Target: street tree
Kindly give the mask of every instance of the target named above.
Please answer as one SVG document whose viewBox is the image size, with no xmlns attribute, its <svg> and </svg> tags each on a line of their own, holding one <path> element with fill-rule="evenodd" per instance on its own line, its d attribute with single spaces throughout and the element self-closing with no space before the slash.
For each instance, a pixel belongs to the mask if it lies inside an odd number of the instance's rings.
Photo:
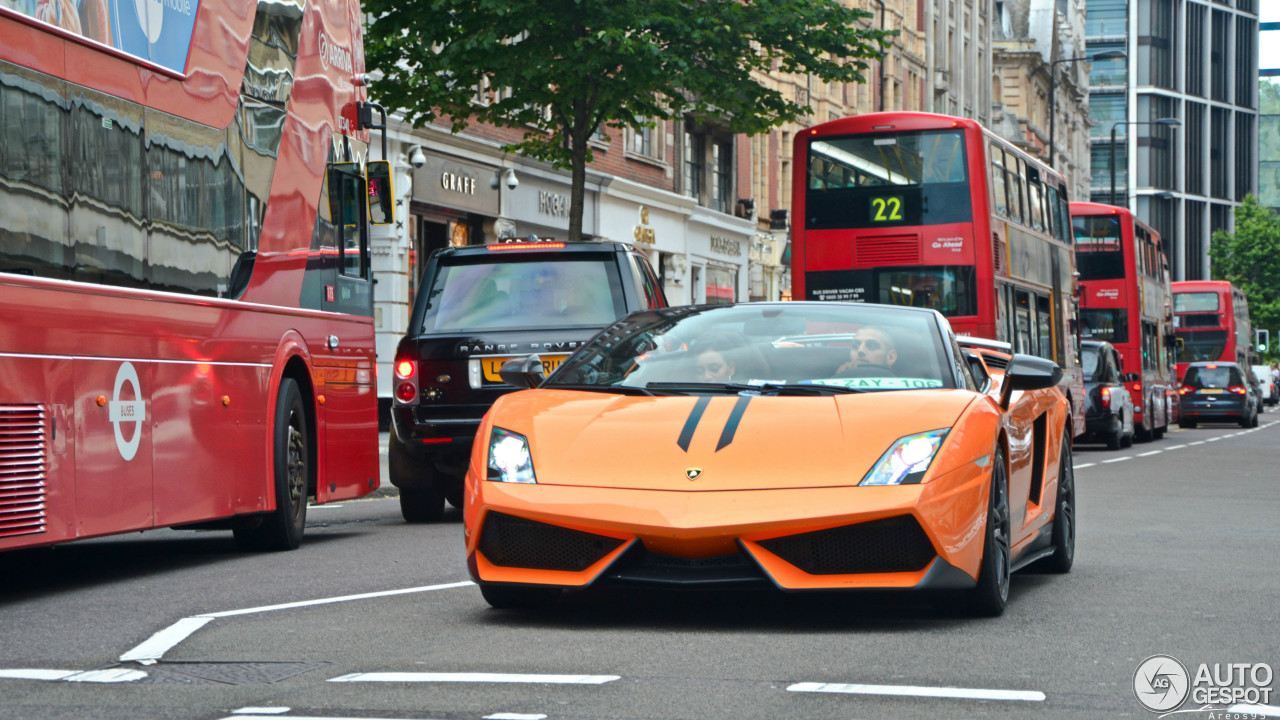
<svg viewBox="0 0 1280 720">
<path fill-rule="evenodd" d="M 760 82 L 763 73 L 778 72 L 811 76 L 820 82 L 861 83 L 868 59 L 881 56 L 891 34 L 858 25 L 872 14 L 842 5 L 838 0 L 542 0 L 518 3 L 509 0 L 365 0 L 363 7 L 370 17 L 365 40 L 366 61 L 374 76 L 373 96 L 416 128 L 444 118 L 457 133 L 473 122 L 526 130 L 521 141 L 505 148 L 572 171 L 568 240 L 581 240 L 586 168 L 592 160 L 591 140 L 604 128 L 642 128 L 685 115 L 719 118 L 731 133 L 755 134 L 806 115 L 811 108 Z M 493 91 L 491 99 L 477 103 L 478 92 Z"/>
<path fill-rule="evenodd" d="M 1235 232 L 1215 231 L 1210 246 L 1212 278 L 1229 281 L 1242 290 L 1247 297 L 1251 319 L 1255 328 L 1267 328 L 1274 339 L 1280 326 L 1280 219 L 1275 212 L 1262 205 L 1254 195 L 1247 195 L 1243 203 L 1234 210 Z"/>
</svg>

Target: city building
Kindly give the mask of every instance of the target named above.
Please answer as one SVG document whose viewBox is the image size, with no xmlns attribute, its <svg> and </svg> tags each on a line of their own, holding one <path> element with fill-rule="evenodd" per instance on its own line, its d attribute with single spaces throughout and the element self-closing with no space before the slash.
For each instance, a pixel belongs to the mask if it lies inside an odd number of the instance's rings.
<svg viewBox="0 0 1280 720">
<path fill-rule="evenodd" d="M 1071 199 L 1088 199 L 1090 185 L 1088 84 L 1089 60 L 1084 43 L 1085 5 L 1084 0 L 996 0 L 992 7 L 993 85 L 992 90 L 993 108 L 990 129 L 1049 163 L 1066 177 Z"/>
<path fill-rule="evenodd" d="M 1259 179 L 1258 194 L 1261 204 L 1280 212 L 1280 3 L 1273 2 L 1260 8 L 1259 76 Z"/>
<path fill-rule="evenodd" d="M 1215 230 L 1234 230 L 1233 208 L 1258 188 L 1258 77 L 1259 0 L 1088 0 L 1085 38 L 1090 56 L 1123 49 L 1128 58 L 1091 63 L 1089 104 L 1092 120 L 1092 200 L 1129 207 L 1162 235 L 1175 280 L 1209 278 L 1209 239 Z"/>
</svg>

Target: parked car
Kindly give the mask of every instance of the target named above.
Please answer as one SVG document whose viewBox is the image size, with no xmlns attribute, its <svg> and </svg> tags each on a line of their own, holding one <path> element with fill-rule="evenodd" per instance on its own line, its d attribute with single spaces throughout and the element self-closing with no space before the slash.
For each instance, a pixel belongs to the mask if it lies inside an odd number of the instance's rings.
<svg viewBox="0 0 1280 720">
<path fill-rule="evenodd" d="M 1105 443 L 1112 450 L 1131 446 L 1134 438 L 1134 411 L 1131 395 L 1125 385 L 1119 353 L 1111 343 L 1100 341 L 1082 341 L 1081 348 L 1084 375 L 1086 406 L 1086 426 L 1088 436 Z"/>
<path fill-rule="evenodd" d="M 390 482 L 399 489 L 402 514 L 410 523 L 440 519 L 446 502 L 461 508 L 463 483 L 471 447 L 482 418 L 497 398 L 516 389 L 504 383 L 498 372 L 504 361 L 537 353 L 547 374 L 604 327 L 634 310 L 665 308 L 667 304 L 656 274 L 644 255 L 626 244 L 602 241 L 577 243 L 522 241 L 448 248 L 433 253 L 427 262 L 406 334 L 399 343 L 394 362 L 392 419 L 388 453 Z"/>
<path fill-rule="evenodd" d="M 1181 415 L 1179 423 L 1182 428 L 1195 428 L 1199 422 L 1238 422 L 1241 427 L 1256 427 L 1258 423 L 1257 397 L 1250 390 L 1244 368 L 1233 362 L 1201 362 L 1192 362 L 1187 366 L 1179 392 L 1181 403 Z"/>
<path fill-rule="evenodd" d="M 1253 365 L 1252 368 L 1255 376 L 1262 386 L 1264 403 L 1270 405 L 1275 405 L 1280 402 L 1280 383 L 1276 382 L 1268 365 Z"/>
<path fill-rule="evenodd" d="M 1261 382 L 1261 377 L 1254 372 L 1251 365 L 1243 368 L 1250 391 L 1253 395 L 1255 400 L 1255 405 L 1259 414 L 1264 413 L 1265 409 L 1266 391 Z"/>
</svg>

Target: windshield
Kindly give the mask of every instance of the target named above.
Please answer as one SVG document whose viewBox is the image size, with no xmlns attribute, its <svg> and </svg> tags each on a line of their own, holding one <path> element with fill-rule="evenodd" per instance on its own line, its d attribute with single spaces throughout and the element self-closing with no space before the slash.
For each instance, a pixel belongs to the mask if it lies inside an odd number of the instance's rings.
<svg viewBox="0 0 1280 720">
<path fill-rule="evenodd" d="M 1083 323 L 1081 334 L 1083 338 L 1104 341 L 1114 344 L 1120 344 L 1128 342 L 1127 311 L 1123 309 L 1086 309 L 1081 312 Z"/>
<path fill-rule="evenodd" d="M 963 131 L 958 130 L 878 134 L 814 139 L 809 146 L 805 222 L 808 229 L 860 228 L 969 222 L 972 217 Z"/>
<path fill-rule="evenodd" d="M 580 256 L 572 258 L 490 262 L 467 262 L 463 259 L 440 267 L 430 289 L 422 332 L 448 332 L 505 329 L 589 326 L 602 327 L 611 323 L 626 312 L 616 265 L 607 257 Z"/>
<path fill-rule="evenodd" d="M 1178 347 L 1178 362 L 1210 361 L 1221 359 L 1227 342 L 1227 331 L 1180 331 L 1176 334 Z"/>
<path fill-rule="evenodd" d="M 1087 346 L 1082 349 L 1082 362 L 1084 374 L 1086 380 L 1095 380 L 1100 369 L 1099 364 L 1100 358 L 1100 354 L 1097 348 Z"/>
<path fill-rule="evenodd" d="M 1125 268 L 1120 219 L 1119 216 L 1103 215 L 1099 216 L 1073 216 L 1073 222 L 1077 268 L 1080 274 L 1080 279 L 1084 281 L 1118 279 L 1125 277 Z"/>
<path fill-rule="evenodd" d="M 759 388 L 806 394 L 955 387 L 946 349 L 932 313 L 867 304 L 798 303 L 687 307 L 636 313 L 607 329 L 563 363 L 542 387 L 581 386 L 622 389 L 635 388 L 658 392 L 720 392 Z"/>
<path fill-rule="evenodd" d="M 1213 292 L 1185 292 L 1174 294 L 1174 312 L 1210 312 L 1219 310 L 1219 293 Z"/>
<path fill-rule="evenodd" d="M 1184 384 L 1197 389 L 1212 388 L 1226 388 L 1231 386 L 1243 384 L 1243 379 L 1238 367 L 1217 365 L 1218 366 L 1192 366 L 1187 369 L 1184 379 Z"/>
</svg>

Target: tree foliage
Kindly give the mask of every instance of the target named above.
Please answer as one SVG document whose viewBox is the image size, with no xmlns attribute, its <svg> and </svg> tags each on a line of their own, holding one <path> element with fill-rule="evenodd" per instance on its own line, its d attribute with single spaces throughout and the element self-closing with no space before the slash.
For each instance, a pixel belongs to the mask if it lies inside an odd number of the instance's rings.
<svg viewBox="0 0 1280 720">
<path fill-rule="evenodd" d="M 1261 205 L 1255 196 L 1249 194 L 1235 212 L 1235 233 L 1218 231 L 1213 234 L 1210 247 L 1212 278 L 1229 281 L 1242 290 L 1246 295 L 1254 328 L 1267 328 L 1274 341 L 1280 328 L 1280 218 L 1271 210 Z"/>
<path fill-rule="evenodd" d="M 426 0 L 364 0 L 364 10 L 372 18 L 365 37 L 366 63 L 375 73 L 373 94 L 416 127 L 447 117 L 456 133 L 471 122 L 526 129 L 523 141 L 508 147 L 523 155 L 573 169 L 569 239 L 580 239 L 586 165 L 592 160 L 591 137 L 604 127 L 637 129 L 687 113 L 720 118 L 730 132 L 753 134 L 806 115 L 810 107 L 760 83 L 758 73 L 774 71 L 810 75 L 820 82 L 862 82 L 867 59 L 880 56 L 889 33 L 859 28 L 856 22 L 871 15 L 830 0 Z M 493 88 L 495 101 L 485 104 L 475 102 L 478 87 Z"/>
</svg>

